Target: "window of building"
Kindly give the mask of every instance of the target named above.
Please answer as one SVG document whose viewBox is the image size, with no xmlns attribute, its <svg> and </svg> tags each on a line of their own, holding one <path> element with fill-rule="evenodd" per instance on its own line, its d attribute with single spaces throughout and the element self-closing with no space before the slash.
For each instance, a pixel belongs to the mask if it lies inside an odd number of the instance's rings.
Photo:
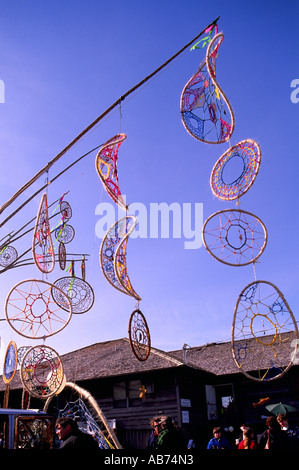
<svg viewBox="0 0 299 470">
<path fill-rule="evenodd" d="M 122 381 L 114 384 L 113 389 L 113 404 L 114 408 L 120 408 L 141 406 L 143 401 L 142 394 L 142 386 L 146 388 L 145 397 L 153 394 L 154 387 L 152 383 L 145 383 L 138 379 L 126 382 Z"/>
</svg>

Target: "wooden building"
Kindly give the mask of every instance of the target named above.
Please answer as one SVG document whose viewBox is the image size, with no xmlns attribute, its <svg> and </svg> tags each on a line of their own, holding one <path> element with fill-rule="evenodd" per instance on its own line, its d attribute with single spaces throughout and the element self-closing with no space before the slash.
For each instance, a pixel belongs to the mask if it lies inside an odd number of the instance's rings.
<svg viewBox="0 0 299 470">
<path fill-rule="evenodd" d="M 86 390 L 94 397 L 105 416 L 115 429 L 118 439 L 124 448 L 145 448 L 150 431 L 150 419 L 158 415 L 169 415 L 176 421 L 187 439 L 194 438 L 199 448 L 205 448 L 213 427 L 219 424 L 228 430 L 227 436 L 233 441 L 239 433 L 239 426 L 244 422 L 253 427 L 258 434 L 265 429 L 265 416 L 268 414 L 264 406 L 255 406 L 261 399 L 268 398 L 268 403 L 283 402 L 299 407 L 299 367 L 295 364 L 278 380 L 263 382 L 252 380 L 240 372 L 232 356 L 230 343 L 214 343 L 191 348 L 186 345 L 180 350 L 167 352 L 152 348 L 149 358 L 143 362 L 137 360 L 132 352 L 127 337 L 116 340 L 98 343 L 61 356 L 67 381 L 77 384 Z M 22 385 L 18 372 L 10 384 L 9 408 L 21 408 Z M 59 409 L 63 409 L 66 403 L 75 399 L 73 390 L 67 387 L 51 401 L 51 409 L 54 414 Z M 32 399 L 30 405 L 34 408 L 44 408 L 41 400 Z M 0 388 L 0 399 L 2 403 L 6 384 L 2 381 Z M 289 362 L 289 354 L 285 354 L 285 365 Z M 293 417 L 299 420 L 299 414 L 295 413 Z"/>
</svg>

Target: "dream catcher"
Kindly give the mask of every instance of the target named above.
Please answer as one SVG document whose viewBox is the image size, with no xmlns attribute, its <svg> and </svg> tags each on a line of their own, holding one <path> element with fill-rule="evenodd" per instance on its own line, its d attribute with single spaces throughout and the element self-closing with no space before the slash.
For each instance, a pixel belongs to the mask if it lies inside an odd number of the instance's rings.
<svg viewBox="0 0 299 470">
<path fill-rule="evenodd" d="M 10 391 L 10 382 L 13 380 L 17 367 L 18 356 L 17 351 L 17 347 L 14 341 L 11 341 L 7 347 L 5 356 L 4 360 L 3 371 L 3 381 L 7 384 L 4 393 L 3 402 L 2 406 L 6 409 L 8 408 Z"/>
<path fill-rule="evenodd" d="M 201 64 L 198 71 L 186 84 L 181 95 L 180 106 L 182 120 L 187 132 L 197 139 L 203 142 L 213 144 L 217 144 L 225 142 L 229 140 L 234 130 L 234 115 L 230 104 L 216 80 L 216 62 L 220 45 L 224 38 L 224 34 L 220 33 L 213 37 L 208 46 L 205 59 Z"/>
<path fill-rule="evenodd" d="M 202 232 L 204 246 L 210 254 L 220 262 L 233 266 L 243 266 L 255 262 L 261 255 L 265 249 L 267 241 L 267 231 L 262 221 L 254 215 L 248 212 L 241 210 L 223 210 L 212 215 L 205 221 Z"/>
<path fill-rule="evenodd" d="M 34 262 L 40 271 L 44 273 L 50 273 L 54 269 L 55 261 L 54 250 L 52 240 L 48 214 L 47 196 L 45 192 L 42 197 L 37 217 L 36 222 L 33 239 L 32 249 Z"/>
<path fill-rule="evenodd" d="M 270 381 L 279 378 L 290 368 L 297 354 L 298 342 L 298 330 L 296 321 L 290 308 L 282 293 L 274 284 L 264 281 L 255 281 L 245 287 L 239 297 L 235 308 L 232 331 L 232 353 L 238 367 L 243 374 L 256 381 Z M 285 356 L 289 357 L 289 364 L 285 366 Z"/>
<path fill-rule="evenodd" d="M 229 150 L 224 153 L 215 164 L 210 177 L 210 185 L 214 195 L 223 200 L 231 200 L 238 199 L 249 190 L 256 178 L 260 167 L 261 159 L 261 153 L 259 145 L 254 141 L 250 139 L 246 139 L 229 148 Z M 233 175 L 237 168 L 237 175 Z"/>
<path fill-rule="evenodd" d="M 140 361 L 145 361 L 148 357 L 150 353 L 151 344 L 150 335 L 149 329 L 145 317 L 142 312 L 138 308 L 132 312 L 129 321 L 129 326 L 128 328 L 130 345 L 133 352 L 136 358 Z"/>
<path fill-rule="evenodd" d="M 56 351 L 48 346 L 36 346 L 29 349 L 29 350 L 25 355 L 22 362 L 20 372 L 21 380 L 24 387 L 30 395 L 35 397 L 45 399 L 57 393 L 61 388 L 64 378 L 63 364 L 59 356 Z"/>
<path fill-rule="evenodd" d="M 121 449 L 122 447 L 109 423 L 97 402 L 88 391 L 71 382 L 65 382 L 65 388 L 71 388 L 72 392 L 76 392 L 78 394 L 79 398 L 72 402 L 68 402 L 66 406 L 61 410 L 59 412 L 59 416 L 63 416 L 70 417 L 77 421 L 80 429 L 88 433 L 93 435 L 93 437 L 97 439 L 100 448 L 107 449 Z M 47 413 L 52 397 L 50 397 L 46 400 L 43 411 Z"/>
<path fill-rule="evenodd" d="M 71 242 L 74 238 L 75 234 L 75 231 L 73 227 L 65 222 L 66 221 L 62 221 L 61 226 L 56 229 L 55 232 L 55 239 L 59 242 L 63 244 L 67 244 Z"/>
<path fill-rule="evenodd" d="M 126 134 L 118 134 L 113 137 L 106 142 L 100 149 L 96 157 L 96 168 L 97 172 L 100 177 L 107 192 L 113 201 L 124 210 L 128 210 L 120 190 L 119 185 L 117 169 L 117 163 L 119 147 L 126 138 Z"/>
<path fill-rule="evenodd" d="M 5 267 L 5 268 L 12 265 L 16 260 L 17 260 L 18 256 L 17 250 L 12 246 L 7 245 L 0 247 L 0 266 Z"/>
<path fill-rule="evenodd" d="M 133 288 L 127 272 L 126 256 L 127 252 L 127 242 L 130 235 L 134 229 L 137 223 L 137 219 L 133 216 L 126 216 L 111 226 L 104 238 L 101 245 L 100 252 L 100 262 L 103 273 L 106 278 L 111 285 L 120 291 L 135 298 L 137 301 L 142 300 Z"/>
<path fill-rule="evenodd" d="M 6 318 L 11 327 L 19 334 L 27 338 L 40 339 L 48 337 L 57 333 L 67 326 L 71 318 L 72 312 L 72 305 L 67 295 L 58 287 L 45 281 L 33 279 L 29 279 L 21 282 L 13 287 L 6 298 L 5 309 Z M 63 300 L 63 310 L 52 298 L 53 292 Z"/>
<path fill-rule="evenodd" d="M 72 308 L 72 313 L 77 314 L 81 314 L 86 312 L 91 309 L 94 303 L 94 293 L 92 287 L 86 281 L 75 276 L 74 271 L 74 264 L 72 261 L 70 269 L 71 276 L 62 277 L 54 282 L 52 292 L 52 296 L 56 304 L 63 309 L 66 310 L 68 309 L 68 303 L 70 303 Z M 69 302 L 65 303 L 65 298 L 67 298 Z"/>
</svg>

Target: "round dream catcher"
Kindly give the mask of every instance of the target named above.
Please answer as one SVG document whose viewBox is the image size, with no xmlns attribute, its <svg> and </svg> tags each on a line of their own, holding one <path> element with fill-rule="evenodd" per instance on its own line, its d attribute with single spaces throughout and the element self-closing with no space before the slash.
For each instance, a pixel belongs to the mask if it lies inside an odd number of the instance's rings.
<svg viewBox="0 0 299 470">
<path fill-rule="evenodd" d="M 75 231 L 73 227 L 70 225 L 63 223 L 62 225 L 55 230 L 55 239 L 59 242 L 65 244 L 66 244 L 70 243 L 73 239 L 75 235 Z"/>
<path fill-rule="evenodd" d="M 232 331 L 232 353 L 238 368 L 246 376 L 256 381 L 271 381 L 281 377 L 290 368 L 297 354 L 298 342 L 298 330 L 296 321 L 286 300 L 278 288 L 272 283 L 265 281 L 255 281 L 245 287 L 241 293 L 236 304 L 234 315 Z"/>
<path fill-rule="evenodd" d="M 136 358 L 140 361 L 145 361 L 148 357 L 150 353 L 151 344 L 150 335 L 149 329 L 145 317 L 142 312 L 138 308 L 132 312 L 129 321 L 129 326 L 128 328 L 130 345 L 133 352 Z"/>
<path fill-rule="evenodd" d="M 17 260 L 18 256 L 17 250 L 12 246 L 7 246 L 0 248 L 0 265 L 3 267 L 7 267 L 14 263 Z"/>
<path fill-rule="evenodd" d="M 11 341 L 8 346 L 6 352 L 4 360 L 3 373 L 3 378 L 4 382 L 8 384 L 9 383 L 11 382 L 15 374 L 17 366 L 18 360 L 18 353 L 16 343 L 13 341 Z"/>
<path fill-rule="evenodd" d="M 244 266 L 254 262 L 259 258 L 264 251 L 267 243 L 267 231 L 265 226 L 259 218 L 252 214 L 242 210 L 237 209 L 235 210 L 225 210 L 214 213 L 205 221 L 202 231 L 203 242 L 205 247 L 210 254 L 220 262 L 233 266 Z"/>
<path fill-rule="evenodd" d="M 260 169 L 261 157 L 261 151 L 259 145 L 254 140 L 246 139 L 229 148 L 218 160 L 215 164 L 210 177 L 210 186 L 213 193 L 216 197 L 222 200 L 231 200 L 238 199 L 247 192 L 254 182 Z"/>
<path fill-rule="evenodd" d="M 52 296 L 56 304 L 63 309 L 67 309 L 70 302 L 72 309 L 72 313 L 77 314 L 81 314 L 87 312 L 93 306 L 94 300 L 94 293 L 92 288 L 87 282 L 82 279 L 72 276 L 68 276 L 59 279 L 54 282 L 52 290 Z"/>
<path fill-rule="evenodd" d="M 20 370 L 20 375 L 22 383 L 24 387 L 30 395 L 39 398 L 46 399 L 55 394 L 60 390 L 64 380 L 64 373 L 62 361 L 56 351 L 48 346 L 43 346 L 39 345 L 29 349 L 23 359 Z"/>
<path fill-rule="evenodd" d="M 19 334 L 27 338 L 40 339 L 51 336 L 57 333 L 67 326 L 71 318 L 72 312 L 72 308 L 71 303 L 66 294 L 54 285 L 44 281 L 33 279 L 22 281 L 13 287 L 6 298 L 5 309 L 6 318 L 11 327 Z M 64 306 L 63 310 L 53 301 L 52 296 L 53 289 L 55 289 L 57 295 L 63 298 Z"/>
<path fill-rule="evenodd" d="M 61 201 L 60 204 L 60 212 L 64 221 L 68 221 L 72 216 L 72 210 L 70 204 L 66 201 Z"/>
</svg>

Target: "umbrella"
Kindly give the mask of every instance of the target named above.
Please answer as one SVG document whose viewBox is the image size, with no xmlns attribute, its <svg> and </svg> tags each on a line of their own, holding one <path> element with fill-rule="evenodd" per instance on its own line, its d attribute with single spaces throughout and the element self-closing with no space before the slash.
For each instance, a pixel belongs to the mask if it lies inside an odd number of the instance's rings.
<svg viewBox="0 0 299 470">
<path fill-rule="evenodd" d="M 298 409 L 290 405 L 286 404 L 279 402 L 281 403 L 272 404 L 268 405 L 265 407 L 267 410 L 275 415 L 277 415 L 280 413 L 288 413 L 295 412 L 299 411 Z"/>
</svg>

